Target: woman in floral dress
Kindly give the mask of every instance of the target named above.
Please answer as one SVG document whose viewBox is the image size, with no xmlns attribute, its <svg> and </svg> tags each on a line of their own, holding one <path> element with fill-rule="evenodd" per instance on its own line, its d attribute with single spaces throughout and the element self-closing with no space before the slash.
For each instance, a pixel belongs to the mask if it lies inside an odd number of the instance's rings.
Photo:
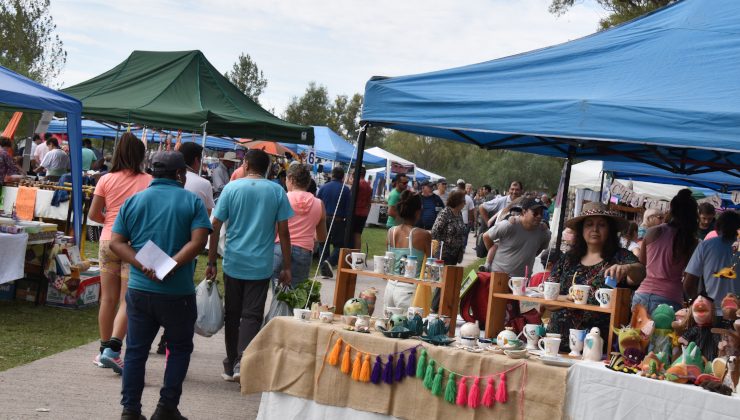
<svg viewBox="0 0 740 420">
<path fill-rule="evenodd" d="M 570 287 L 574 284 L 591 285 L 591 292 L 587 303 L 598 305 L 593 294 L 600 288 L 605 287 L 605 277 L 610 276 L 616 279 L 620 285 L 637 285 L 645 278 L 645 267 L 640 263 L 635 255 L 620 246 L 618 234 L 628 223 L 615 212 L 610 211 L 601 203 L 587 203 L 580 216 L 567 220 L 566 226 L 576 231 L 575 242 L 572 249 L 558 261 L 551 273 L 549 281 L 560 283 L 560 293 L 567 295 Z M 552 312 L 548 328 L 548 332 L 561 334 L 561 352 L 568 350 L 569 329 L 588 329 L 598 326 L 606 344 L 609 333 L 609 314 L 556 307 L 548 307 Z"/>
</svg>

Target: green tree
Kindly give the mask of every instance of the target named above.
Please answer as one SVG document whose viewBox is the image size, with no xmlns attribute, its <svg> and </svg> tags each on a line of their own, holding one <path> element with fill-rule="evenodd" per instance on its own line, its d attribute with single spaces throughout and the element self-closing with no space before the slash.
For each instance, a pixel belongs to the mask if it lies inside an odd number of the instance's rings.
<svg viewBox="0 0 740 420">
<path fill-rule="evenodd" d="M 328 126 L 330 119 L 330 101 L 327 88 L 312 81 L 307 88 L 303 96 L 299 97 L 293 97 L 287 107 L 283 116 L 283 119 L 289 122 L 305 125 L 321 125 Z"/>
<path fill-rule="evenodd" d="M 677 0 L 595 0 L 599 5 L 610 13 L 607 17 L 603 18 L 599 23 L 601 30 L 610 28 L 638 17 L 676 1 Z M 575 4 L 577 0 L 552 0 L 548 10 L 555 15 L 562 15 Z"/>
<path fill-rule="evenodd" d="M 226 72 L 224 75 L 241 91 L 255 102 L 259 104 L 259 97 L 267 86 L 268 82 L 263 73 L 258 67 L 249 54 L 241 53 L 234 64 L 231 72 Z"/>
<path fill-rule="evenodd" d="M 55 31 L 57 26 L 49 12 L 50 0 L 0 0 L 0 65 L 26 76 L 41 83 L 50 85 L 60 73 L 66 62 L 67 54 L 63 47 L 63 43 Z"/>
</svg>

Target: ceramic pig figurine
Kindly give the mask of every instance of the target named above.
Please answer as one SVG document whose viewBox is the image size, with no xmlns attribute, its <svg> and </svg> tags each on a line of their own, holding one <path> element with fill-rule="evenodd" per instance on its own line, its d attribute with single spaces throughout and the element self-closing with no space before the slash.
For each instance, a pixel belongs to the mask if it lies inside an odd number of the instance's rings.
<svg viewBox="0 0 740 420">
<path fill-rule="evenodd" d="M 603 356 L 602 351 L 604 342 L 600 335 L 600 329 L 597 327 L 593 327 L 587 335 L 584 341 L 583 356 L 583 360 L 596 361 L 601 361 Z"/>
</svg>

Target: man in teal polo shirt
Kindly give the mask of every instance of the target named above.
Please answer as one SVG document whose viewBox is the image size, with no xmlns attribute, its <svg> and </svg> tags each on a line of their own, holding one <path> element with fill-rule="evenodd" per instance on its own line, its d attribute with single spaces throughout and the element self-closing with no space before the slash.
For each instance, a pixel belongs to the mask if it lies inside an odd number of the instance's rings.
<svg viewBox="0 0 740 420">
<path fill-rule="evenodd" d="M 213 214 L 213 230 L 209 245 L 209 260 L 206 272 L 206 278 L 216 278 L 217 247 L 222 224 L 228 221 L 223 263 L 225 294 L 225 339 L 226 355 L 222 377 L 226 380 L 239 381 L 241 356 L 244 350 L 259 331 L 262 323 L 267 292 L 273 272 L 274 243 L 276 232 L 276 226 L 283 257 L 282 269 L 278 278 L 283 285 L 291 285 L 291 246 L 287 220 L 294 215 L 285 192 L 281 186 L 264 178 L 270 166 L 270 157 L 263 150 L 250 150 L 246 153 L 244 165 L 246 175 L 227 184 L 222 191 Z"/>
<path fill-rule="evenodd" d="M 398 174 L 394 181 L 394 187 L 391 191 L 387 200 L 388 208 L 388 216 L 386 226 L 390 228 L 397 224 L 396 217 L 398 217 L 398 211 L 396 206 L 400 198 L 401 193 L 407 189 L 408 181 L 408 177 L 404 174 Z"/>
<path fill-rule="evenodd" d="M 126 297 L 128 322 L 122 384 L 123 419 L 146 419 L 141 413 L 141 397 L 144 387 L 145 366 L 152 343 L 160 327 L 164 327 L 164 333 L 170 353 L 166 366 L 159 402 L 151 419 L 184 419 L 177 409 L 182 391 L 182 384 L 186 376 L 193 347 L 194 324 L 197 316 L 193 278 L 195 257 L 204 249 L 211 227 L 204 204 L 199 197 L 183 188 L 186 177 L 186 165 L 180 152 L 159 152 L 152 157 L 153 180 L 147 189 L 129 198 L 120 209 L 112 230 L 110 249 L 131 266 Z M 178 263 L 163 279 L 159 279 L 151 268 L 143 266 L 134 256 L 148 241 L 152 242 Z"/>
<path fill-rule="evenodd" d="M 96 160 L 96 156 L 94 151 L 92 149 L 92 144 L 90 139 L 83 139 L 83 146 L 85 146 L 81 149 L 82 157 L 82 170 L 87 171 L 91 169 L 92 165 Z"/>
</svg>

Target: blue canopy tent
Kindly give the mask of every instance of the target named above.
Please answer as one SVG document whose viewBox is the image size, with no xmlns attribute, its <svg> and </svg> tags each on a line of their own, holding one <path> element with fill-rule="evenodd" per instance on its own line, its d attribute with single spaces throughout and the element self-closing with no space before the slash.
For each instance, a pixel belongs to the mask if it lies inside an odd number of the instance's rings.
<svg viewBox="0 0 740 420">
<path fill-rule="evenodd" d="M 59 112 L 67 114 L 67 130 L 69 134 L 72 181 L 73 194 L 74 228 L 75 241 L 79 245 L 81 238 L 82 208 L 81 133 L 81 119 L 82 105 L 80 101 L 72 97 L 44 86 L 27 78 L 0 66 L 0 103 L 8 107 L 17 107 L 21 109 L 28 109 Z"/>
<path fill-rule="evenodd" d="M 355 147 L 328 127 L 324 126 L 313 126 L 314 130 L 314 143 L 313 147 L 318 158 L 345 163 L 356 160 L 356 155 Z M 364 163 L 378 166 L 385 165 L 385 159 L 372 155 L 368 155 L 364 160 Z M 311 146 L 292 144 L 280 143 L 284 146 L 297 153 L 308 150 Z"/>
<path fill-rule="evenodd" d="M 740 190 L 740 178 L 723 172 L 713 172 L 690 175 L 679 174 L 664 170 L 650 165 L 633 162 L 603 162 L 603 171 L 611 174 L 614 178 L 648 182 L 660 183 L 693 187 L 697 187 L 698 190 L 710 190 L 715 192 L 726 193 L 727 191 Z"/>
</svg>

